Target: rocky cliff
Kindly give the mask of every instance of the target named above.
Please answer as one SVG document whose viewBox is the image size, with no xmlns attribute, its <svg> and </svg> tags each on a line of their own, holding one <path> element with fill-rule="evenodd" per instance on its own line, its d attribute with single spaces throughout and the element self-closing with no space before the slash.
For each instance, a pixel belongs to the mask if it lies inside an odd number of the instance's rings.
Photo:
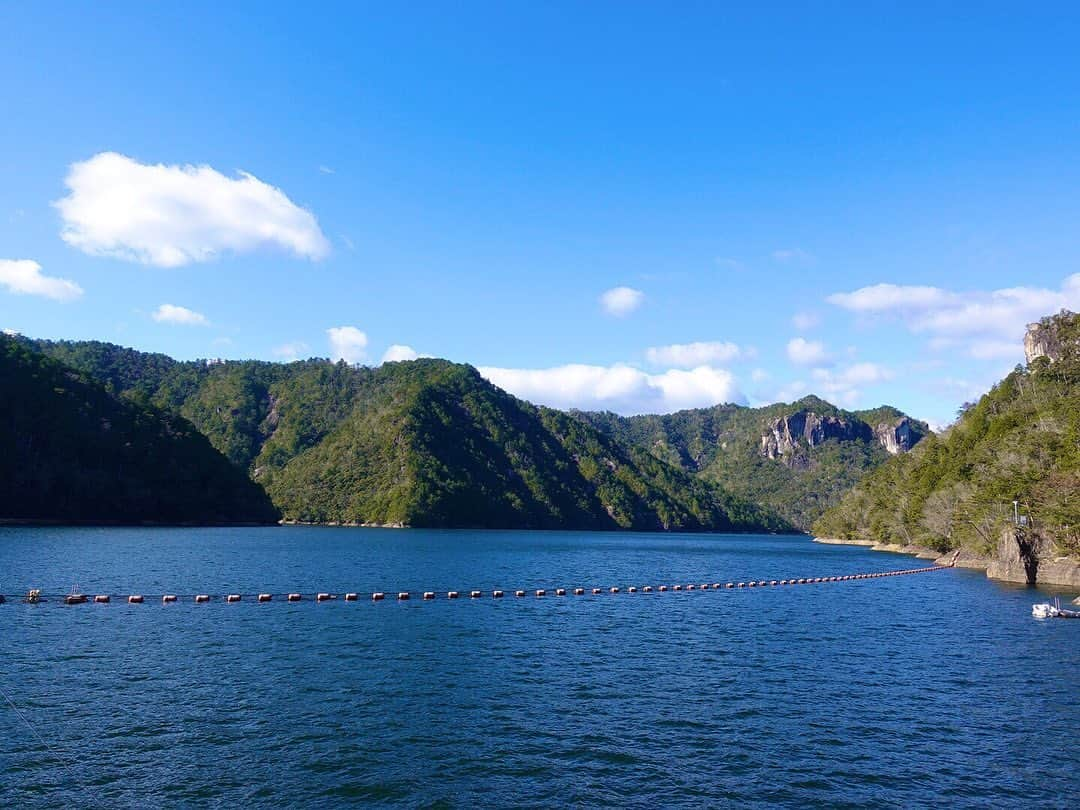
<svg viewBox="0 0 1080 810">
<path fill-rule="evenodd" d="M 904 415 L 891 422 L 882 422 L 872 429 L 866 422 L 829 415 L 823 415 L 806 409 L 776 419 L 760 438 L 760 454 L 767 459 L 782 459 L 797 466 L 801 457 L 800 448 L 813 448 L 830 439 L 845 441 L 876 439 L 889 454 L 894 455 L 909 452 L 927 433 L 918 423 Z"/>
<path fill-rule="evenodd" d="M 1039 358 L 1045 357 L 1050 363 L 1059 362 L 1068 348 L 1075 348 L 1078 344 L 1077 337 L 1067 328 L 1074 322 L 1073 313 L 1064 310 L 1058 316 L 1050 317 L 1028 325 L 1024 338 L 1024 348 L 1026 361 L 1029 365 Z"/>
<path fill-rule="evenodd" d="M 926 435 L 925 431 L 915 422 L 908 417 L 904 416 L 891 423 L 880 423 L 874 430 L 874 435 L 890 455 L 895 455 L 908 452 Z"/>
</svg>

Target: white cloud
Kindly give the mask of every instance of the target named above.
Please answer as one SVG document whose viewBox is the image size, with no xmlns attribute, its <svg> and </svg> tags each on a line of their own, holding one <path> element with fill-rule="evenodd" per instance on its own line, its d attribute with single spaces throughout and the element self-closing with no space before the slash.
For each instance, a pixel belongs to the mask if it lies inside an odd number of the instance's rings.
<svg viewBox="0 0 1080 810">
<path fill-rule="evenodd" d="M 544 369 L 514 369 L 485 367 L 479 369 L 480 373 L 492 382 L 517 396 L 533 402 L 559 408 L 576 408 L 594 410 L 611 410 L 622 414 L 665 413 L 687 408 L 706 407 L 725 402 L 745 403 L 746 399 L 737 387 L 734 377 L 726 370 L 703 366 L 690 370 L 671 369 L 659 374 L 652 375 L 627 365 L 601 366 L 574 364 Z"/>
<path fill-rule="evenodd" d="M 600 304 L 607 314 L 617 317 L 627 316 L 639 308 L 644 301 L 644 292 L 629 287 L 621 286 L 606 290 L 600 297 Z"/>
<path fill-rule="evenodd" d="M 820 323 L 820 316 L 812 312 L 798 312 L 792 318 L 792 323 L 795 328 L 800 331 L 806 331 L 817 327 Z"/>
<path fill-rule="evenodd" d="M 83 289 L 75 282 L 65 279 L 42 275 L 40 264 L 35 261 L 26 259 L 18 260 L 0 259 L 0 284 L 13 294 L 37 295 L 59 301 L 73 300 L 83 295 Z"/>
<path fill-rule="evenodd" d="M 150 315 L 156 322 L 194 326 L 204 326 L 209 325 L 208 319 L 202 314 L 181 306 L 169 304 L 162 304 Z"/>
<path fill-rule="evenodd" d="M 320 173 L 327 175 L 331 175 L 335 174 L 335 170 L 332 168 L 325 165 L 321 165 L 318 167 Z"/>
<path fill-rule="evenodd" d="M 713 341 L 714 342 L 697 342 L 686 344 L 674 344 L 657 347 L 651 347 L 646 350 L 646 358 L 650 364 L 658 366 L 672 366 L 680 368 L 693 368 L 704 365 L 728 363 L 747 354 L 734 343 Z"/>
<path fill-rule="evenodd" d="M 271 352 L 278 358 L 286 362 L 294 361 L 299 359 L 309 351 L 309 345 L 302 341 L 293 341 L 275 347 Z"/>
<path fill-rule="evenodd" d="M 952 291 L 937 287 L 879 284 L 829 296 L 830 303 L 859 314 L 894 314 L 913 332 L 928 335 L 931 348 L 965 347 L 969 355 L 982 359 L 1023 356 L 1021 340 L 1026 324 L 1063 309 L 1080 310 L 1080 272 L 1064 279 L 1059 290 L 1033 287 L 1017 287 L 986 291 Z"/>
<path fill-rule="evenodd" d="M 814 341 L 808 341 L 800 336 L 789 341 L 786 347 L 787 355 L 790 361 L 799 365 L 819 365 L 829 362 L 829 357 L 822 342 Z"/>
<path fill-rule="evenodd" d="M 787 249 L 781 249 L 773 251 L 771 255 L 774 260 L 782 263 L 805 262 L 812 262 L 814 257 L 806 251 L 800 248 L 789 248 Z"/>
<path fill-rule="evenodd" d="M 751 380 L 756 383 L 762 382 L 770 378 L 769 372 L 761 368 L 754 368 L 751 373 Z"/>
<path fill-rule="evenodd" d="M 3 335 L 11 337 L 16 337 L 20 335 L 19 331 L 9 328 L 5 328 L 1 330 Z"/>
<path fill-rule="evenodd" d="M 72 165 L 65 181 L 70 193 L 54 203 L 63 219 L 62 239 L 88 254 L 118 258 L 167 268 L 208 260 L 225 251 L 244 253 L 268 246 L 286 249 L 299 256 L 316 260 L 328 255 L 330 247 L 313 214 L 295 204 L 280 190 L 243 171 L 231 179 L 208 166 L 143 164 L 118 153 L 104 152 Z"/>
<path fill-rule="evenodd" d="M 382 358 L 381 363 L 394 362 L 409 361 L 428 356 L 420 354 L 411 347 L 407 345 L 393 344 L 387 349 Z"/>
<path fill-rule="evenodd" d="M 361 363 L 366 357 L 366 350 L 368 339 L 366 334 L 354 326 L 342 326 L 326 329 L 331 348 L 331 360 L 342 360 L 353 365 Z"/>
</svg>

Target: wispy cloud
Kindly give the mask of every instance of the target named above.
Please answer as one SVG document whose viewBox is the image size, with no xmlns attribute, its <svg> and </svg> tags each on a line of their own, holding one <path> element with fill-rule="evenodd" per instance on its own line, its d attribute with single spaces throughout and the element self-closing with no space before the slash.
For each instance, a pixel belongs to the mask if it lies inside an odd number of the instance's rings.
<svg viewBox="0 0 1080 810">
<path fill-rule="evenodd" d="M 813 262 L 814 258 L 812 254 L 798 247 L 789 248 L 774 250 L 771 254 L 772 260 L 782 263 L 806 263 Z"/>
<path fill-rule="evenodd" d="M 70 301 L 81 297 L 84 291 L 79 285 L 70 280 L 43 275 L 41 266 L 38 262 L 26 259 L 16 260 L 0 259 L 0 284 L 13 294 L 41 296 L 59 301 Z"/>
<path fill-rule="evenodd" d="M 326 175 L 331 175 L 335 174 L 335 170 L 332 168 L 325 165 L 320 165 L 318 168 L 320 173 Z"/>
<path fill-rule="evenodd" d="M 72 165 L 65 181 L 69 194 L 54 203 L 65 223 L 61 235 L 65 242 L 91 255 L 106 256 L 169 268 L 209 260 L 224 252 L 243 253 L 266 247 L 282 248 L 301 257 L 316 260 L 326 256 L 331 249 L 313 214 L 292 202 L 282 191 L 243 171 L 231 179 L 208 166 L 144 164 L 115 152 L 104 152 Z"/>
<path fill-rule="evenodd" d="M 161 323 L 190 326 L 209 326 L 209 321 L 203 314 L 184 307 L 171 304 L 161 304 L 151 315 L 152 319 Z"/>
<path fill-rule="evenodd" d="M 729 363 L 743 356 L 745 352 L 736 343 L 713 341 L 651 347 L 646 350 L 646 358 L 651 365 L 684 368 L 691 368 L 703 365 Z"/>
<path fill-rule="evenodd" d="M 608 314 L 615 317 L 624 317 L 636 311 L 644 302 L 645 296 L 642 291 L 624 286 L 620 286 L 605 291 L 599 298 L 602 309 Z"/>
<path fill-rule="evenodd" d="M 293 341 L 279 345 L 272 350 L 274 356 L 286 362 L 294 361 L 302 358 L 309 350 L 308 344 L 302 341 Z"/>
<path fill-rule="evenodd" d="M 797 331 L 807 331 L 820 325 L 821 320 L 819 315 L 815 312 L 803 311 L 795 314 L 792 318 L 792 324 Z"/>
</svg>

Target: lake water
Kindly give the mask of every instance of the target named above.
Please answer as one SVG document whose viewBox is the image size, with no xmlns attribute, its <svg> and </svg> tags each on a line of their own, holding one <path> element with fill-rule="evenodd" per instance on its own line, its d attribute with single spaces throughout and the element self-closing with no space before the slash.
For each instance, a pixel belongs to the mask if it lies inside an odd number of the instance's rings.
<svg viewBox="0 0 1080 810">
<path fill-rule="evenodd" d="M 212 604 L 80 605 L 0 605 L 4 699 L 0 705 L 0 806 L 170 806 L 392 804 L 407 806 L 534 805 L 912 805 L 1074 807 L 1080 792 L 1080 621 L 1034 621 L 1029 606 L 1046 595 L 989 582 L 981 573 L 953 570 L 884 579 L 780 588 L 514 599 L 515 588 L 627 586 L 818 576 L 918 567 L 929 563 L 859 548 L 815 545 L 805 537 L 534 532 L 406 531 L 291 527 L 220 529 L 0 529 L 0 591 L 10 595 L 36 586 L 61 595 L 77 580 L 85 593 L 214 594 Z M 419 601 L 421 590 L 506 589 L 507 599 Z M 226 592 L 306 592 L 300 604 L 223 603 Z M 316 591 L 388 591 L 387 602 L 311 602 Z M 44 740 L 44 747 L 18 718 L 8 698 Z M 392 599 L 400 589 L 414 592 L 407 604 Z"/>
</svg>

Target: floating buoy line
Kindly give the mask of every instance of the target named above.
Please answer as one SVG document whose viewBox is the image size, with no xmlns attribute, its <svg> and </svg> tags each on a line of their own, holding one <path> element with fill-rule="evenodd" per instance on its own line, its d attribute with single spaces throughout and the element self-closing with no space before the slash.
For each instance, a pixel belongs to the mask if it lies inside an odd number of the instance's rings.
<svg viewBox="0 0 1080 810">
<path fill-rule="evenodd" d="M 350 602 L 410 601 L 415 598 L 424 601 L 443 599 L 456 600 L 465 597 L 471 600 L 488 598 L 501 599 L 509 595 L 514 599 L 577 596 L 619 595 L 623 594 L 737 590 L 812 585 L 877 579 L 945 570 L 951 566 L 936 565 L 927 567 L 892 571 L 861 573 L 821 577 L 633 586 L 516 589 L 512 590 L 387 591 L 334 593 L 330 592 L 246 593 L 229 593 L 215 596 L 209 593 L 185 594 L 102 594 L 88 595 L 75 588 L 69 594 L 44 594 L 38 588 L 19 595 L 0 595 L 0 604 L 17 601 L 28 604 L 55 603 L 70 605 L 85 604 L 110 604 L 114 600 L 132 605 L 142 605 L 149 601 L 170 604 L 185 602 L 200 604 L 219 602 L 230 604 L 250 601 L 258 603 L 294 603 L 310 601 L 320 603 L 339 601 Z"/>
</svg>

